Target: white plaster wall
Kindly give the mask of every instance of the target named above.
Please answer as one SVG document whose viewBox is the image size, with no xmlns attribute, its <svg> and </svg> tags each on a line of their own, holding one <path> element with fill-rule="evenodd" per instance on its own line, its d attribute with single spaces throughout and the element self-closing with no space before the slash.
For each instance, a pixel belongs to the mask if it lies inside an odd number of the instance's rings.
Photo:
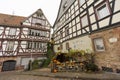
<svg viewBox="0 0 120 80">
<path fill-rule="evenodd" d="M 87 36 L 79 37 L 72 40 L 67 41 L 62 44 L 63 46 L 62 52 L 66 52 L 65 53 L 69 51 L 67 50 L 66 49 L 66 43 L 69 43 L 69 47 L 72 49 L 77 50 L 75 49 L 81 50 L 83 50 L 90 49 L 88 50 L 93 51 L 92 47 L 92 43 L 91 40 L 88 35 Z M 54 48 L 55 52 L 58 52 L 57 47 L 58 49 L 59 45 L 55 45 Z"/>
<path fill-rule="evenodd" d="M 120 11 L 120 0 L 115 0 L 115 8 L 114 12 L 118 11 L 119 9 Z"/>
<path fill-rule="evenodd" d="M 94 0 L 88 0 L 87 4 L 90 5 L 92 3 L 93 3 Z"/>
<path fill-rule="evenodd" d="M 28 64 L 31 59 L 32 58 L 21 58 L 21 65 L 23 65 L 25 70 L 26 69 L 28 68 Z M 33 61 L 33 58 L 32 59 Z"/>
<path fill-rule="evenodd" d="M 109 25 L 110 18 L 106 18 L 108 19 L 105 19 L 99 22 L 100 28 L 104 27 L 108 25 Z"/>
<path fill-rule="evenodd" d="M 92 50 L 92 43 L 90 38 L 88 37 L 90 36 L 82 36 L 84 37 L 79 37 L 75 39 L 69 41 L 70 47 L 73 49 L 77 49 L 84 50 L 88 49 Z"/>
<path fill-rule="evenodd" d="M 120 18 L 118 17 L 120 17 L 120 13 L 118 13 L 114 15 L 112 21 L 112 23 L 115 23 L 120 22 Z"/>
</svg>

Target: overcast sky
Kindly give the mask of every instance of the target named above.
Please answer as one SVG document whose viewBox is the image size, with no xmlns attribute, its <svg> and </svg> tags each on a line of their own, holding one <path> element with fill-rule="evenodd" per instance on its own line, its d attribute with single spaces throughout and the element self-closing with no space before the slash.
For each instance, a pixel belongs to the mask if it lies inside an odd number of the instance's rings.
<svg viewBox="0 0 120 80">
<path fill-rule="evenodd" d="M 55 20 L 57 16 L 58 11 L 60 2 L 60 0 L 0 0 L 0 13 L 11 14 L 17 15 L 19 16 L 23 16 L 27 17 L 36 11 L 37 9 L 41 8 L 43 11 L 45 15 L 51 24 L 52 25 L 53 25 Z"/>
</svg>

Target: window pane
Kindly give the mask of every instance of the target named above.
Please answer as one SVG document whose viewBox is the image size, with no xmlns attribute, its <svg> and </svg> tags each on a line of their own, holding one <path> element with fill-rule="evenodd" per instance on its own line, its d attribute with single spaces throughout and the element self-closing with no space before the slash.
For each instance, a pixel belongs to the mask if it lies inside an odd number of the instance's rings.
<svg viewBox="0 0 120 80">
<path fill-rule="evenodd" d="M 6 50 L 9 51 L 13 51 L 14 47 L 14 42 L 10 41 L 7 43 L 7 47 Z"/>
<path fill-rule="evenodd" d="M 96 51 L 105 51 L 104 42 L 103 44 L 103 39 L 101 38 L 96 38 L 98 39 L 94 39 L 94 43 Z"/>
<path fill-rule="evenodd" d="M 83 27 L 87 26 L 88 24 L 88 19 L 86 14 L 85 16 L 81 18 L 82 26 Z"/>
<path fill-rule="evenodd" d="M 10 28 L 9 35 L 15 35 L 16 31 L 16 29 L 14 28 Z"/>
<path fill-rule="evenodd" d="M 70 49 L 69 48 L 69 43 L 66 43 L 66 50 Z"/>
<path fill-rule="evenodd" d="M 108 15 L 110 14 L 108 7 L 107 7 L 105 3 L 104 5 L 98 8 L 97 10 L 97 14 L 99 19 L 103 18 Z"/>
<path fill-rule="evenodd" d="M 69 34 L 69 28 L 67 26 L 65 29 L 65 35 L 68 36 Z"/>
<path fill-rule="evenodd" d="M 82 6 L 85 2 L 85 0 L 80 0 L 80 6 Z"/>
</svg>

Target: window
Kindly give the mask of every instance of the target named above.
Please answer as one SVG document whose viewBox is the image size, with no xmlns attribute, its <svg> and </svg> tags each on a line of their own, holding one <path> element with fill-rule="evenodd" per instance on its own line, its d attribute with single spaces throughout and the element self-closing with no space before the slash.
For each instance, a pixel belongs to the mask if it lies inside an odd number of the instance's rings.
<svg viewBox="0 0 120 80">
<path fill-rule="evenodd" d="M 96 38 L 95 40 L 94 38 L 94 42 L 95 50 L 98 51 L 105 51 L 104 43 L 102 38 Z"/>
<path fill-rule="evenodd" d="M 63 38 L 63 31 L 60 31 L 60 38 Z"/>
<path fill-rule="evenodd" d="M 32 31 L 32 36 L 34 36 L 34 31 Z"/>
<path fill-rule="evenodd" d="M 85 0 L 80 0 L 80 6 L 82 6 L 85 2 Z"/>
<path fill-rule="evenodd" d="M 30 43 L 31 42 L 28 42 L 26 48 L 29 49 Z"/>
<path fill-rule="evenodd" d="M 68 36 L 69 34 L 69 28 L 67 26 L 65 29 L 65 35 Z"/>
<path fill-rule="evenodd" d="M 39 26 L 44 25 L 45 25 L 45 21 L 46 22 L 44 19 L 34 18 L 32 19 L 32 23 Z"/>
<path fill-rule="evenodd" d="M 101 5 L 96 7 L 96 14 L 99 20 L 100 19 L 101 19 L 109 15 L 110 15 L 110 10 L 107 2 L 106 2 Z"/>
<path fill-rule="evenodd" d="M 15 35 L 16 33 L 16 29 L 14 28 L 10 28 L 9 35 Z"/>
<path fill-rule="evenodd" d="M 37 36 L 37 32 L 36 31 L 35 36 Z"/>
<path fill-rule="evenodd" d="M 31 31 L 30 29 L 28 35 L 31 35 Z"/>
<path fill-rule="evenodd" d="M 69 43 L 67 41 L 66 46 L 66 50 L 69 50 Z"/>
<path fill-rule="evenodd" d="M 66 1 L 63 6 L 63 10 L 65 10 L 68 4 L 67 5 L 67 1 Z"/>
<path fill-rule="evenodd" d="M 65 16 L 66 20 L 69 18 L 68 11 L 65 13 Z"/>
<path fill-rule="evenodd" d="M 80 20 L 79 15 L 76 19 L 76 23 L 78 23 Z"/>
<path fill-rule="evenodd" d="M 9 51 L 13 51 L 14 47 L 14 42 L 13 41 L 9 41 L 7 44 L 6 50 Z"/>
<path fill-rule="evenodd" d="M 30 49 L 32 48 L 32 42 L 28 42 L 27 45 L 28 46 L 25 48 Z"/>
<path fill-rule="evenodd" d="M 57 50 L 60 50 L 60 47 L 57 47 Z"/>
<path fill-rule="evenodd" d="M 40 33 L 38 33 L 38 36 L 40 36 Z"/>
<path fill-rule="evenodd" d="M 87 15 L 84 15 L 81 19 L 82 27 L 84 27 L 88 25 L 88 20 Z"/>
</svg>

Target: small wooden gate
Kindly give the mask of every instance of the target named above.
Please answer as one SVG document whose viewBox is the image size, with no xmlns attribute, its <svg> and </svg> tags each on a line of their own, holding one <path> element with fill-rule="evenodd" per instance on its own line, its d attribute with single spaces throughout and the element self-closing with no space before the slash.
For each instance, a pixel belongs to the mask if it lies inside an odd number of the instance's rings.
<svg viewBox="0 0 120 80">
<path fill-rule="evenodd" d="M 3 62 L 2 71 L 11 71 L 15 70 L 16 61 L 14 60 L 7 60 L 9 61 L 5 61 Z"/>
</svg>

